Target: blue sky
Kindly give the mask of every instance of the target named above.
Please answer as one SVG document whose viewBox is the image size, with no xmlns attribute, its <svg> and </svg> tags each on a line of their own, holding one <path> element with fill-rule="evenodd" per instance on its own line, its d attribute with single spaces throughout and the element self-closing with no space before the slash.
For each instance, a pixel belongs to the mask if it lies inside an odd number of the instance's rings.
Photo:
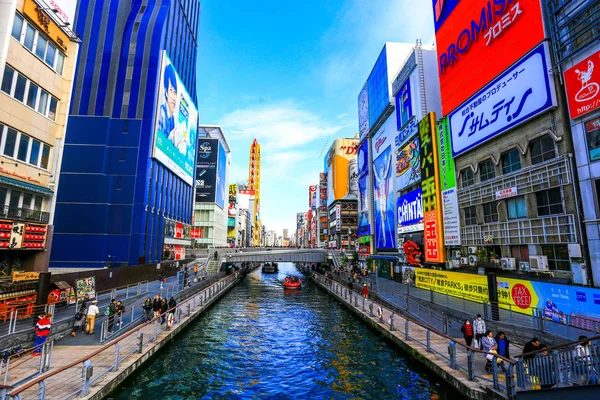
<svg viewBox="0 0 600 400">
<path fill-rule="evenodd" d="M 317 184 L 326 151 L 336 137 L 352 137 L 357 130 L 357 96 L 385 42 L 394 41 L 413 43 L 420 37 L 424 44 L 432 44 L 434 38 L 431 0 L 308 0 L 301 2 L 267 0 L 255 1 L 229 0 L 202 0 L 198 62 L 198 91 L 200 123 L 221 125 L 232 149 L 230 183 L 247 180 L 249 147 L 255 136 L 261 145 L 262 159 L 261 188 L 261 214 L 264 225 L 279 232 L 284 228 L 295 229 L 296 213 L 308 210 L 308 185 Z"/>
</svg>

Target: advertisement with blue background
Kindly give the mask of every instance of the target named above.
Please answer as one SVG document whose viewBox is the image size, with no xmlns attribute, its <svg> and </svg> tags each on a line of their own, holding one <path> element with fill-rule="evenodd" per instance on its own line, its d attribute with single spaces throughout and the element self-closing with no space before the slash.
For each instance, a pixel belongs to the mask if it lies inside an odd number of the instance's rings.
<svg viewBox="0 0 600 400">
<path fill-rule="evenodd" d="M 198 154 L 196 170 L 195 193 L 195 202 L 216 202 L 217 180 L 217 174 L 218 154 L 220 143 L 218 139 L 212 139 L 200 138 L 198 141 L 197 152 Z"/>
<path fill-rule="evenodd" d="M 358 236 L 362 236 L 369 235 L 371 232 L 369 220 L 369 206 L 368 185 L 369 169 L 368 167 L 369 163 L 368 152 L 369 148 L 367 139 L 359 146 L 357 157 L 358 173 L 359 178 L 358 181 L 358 209 L 359 213 Z"/>
<path fill-rule="evenodd" d="M 215 201 L 217 205 L 224 209 L 225 205 L 226 198 L 226 190 L 228 187 L 226 180 L 227 162 L 227 156 L 225 150 L 220 141 L 218 143 L 218 154 L 217 175 L 216 188 Z"/>
<path fill-rule="evenodd" d="M 402 196 L 398 197 L 397 202 L 397 214 L 398 232 L 401 233 L 420 231 L 424 230 L 422 200 L 422 189 L 419 188 Z"/>
<path fill-rule="evenodd" d="M 167 54 L 163 52 L 161 68 L 154 140 L 153 158 L 155 158 L 188 184 L 192 186 L 194 179 L 194 165 L 197 130 L 198 113 L 196 107 L 186 89 Z"/>
<path fill-rule="evenodd" d="M 375 218 L 376 233 L 375 241 L 377 249 L 396 249 L 395 238 L 394 199 L 394 195 L 392 175 L 392 149 L 389 145 L 374 162 L 373 168 L 374 170 L 374 200 L 375 208 L 374 212 Z"/>
</svg>

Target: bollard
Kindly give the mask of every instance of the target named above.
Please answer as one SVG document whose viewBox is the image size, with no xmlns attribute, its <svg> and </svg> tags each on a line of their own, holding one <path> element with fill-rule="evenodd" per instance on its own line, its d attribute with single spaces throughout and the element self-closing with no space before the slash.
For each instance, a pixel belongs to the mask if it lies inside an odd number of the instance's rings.
<svg viewBox="0 0 600 400">
<path fill-rule="evenodd" d="M 38 393 L 38 399 L 40 399 L 44 400 L 46 397 L 46 384 L 45 380 L 39 382 Z M 17 394 L 18 398 L 20 398 L 19 394 L 18 396 Z"/>
<path fill-rule="evenodd" d="M 364 313 L 365 309 L 365 299 L 363 296 L 362 303 L 362 310 Z"/>
<path fill-rule="evenodd" d="M 430 289 L 430 302 L 433 303 L 434 303 L 434 293 L 432 289 Z"/>
<path fill-rule="evenodd" d="M 188 302 L 187 307 L 187 316 L 189 317 L 191 314 L 191 306 Z M 195 302 L 195 297 L 194 300 Z"/>
<path fill-rule="evenodd" d="M 141 293 L 141 283 L 138 283 L 137 286 L 137 295 L 139 296 Z"/>
<path fill-rule="evenodd" d="M 409 320 L 407 320 L 409 319 L 405 320 L 405 340 L 409 341 Z"/>
<path fill-rule="evenodd" d="M 138 330 L 138 342 L 137 351 L 140 355 L 142 353 L 143 347 L 143 332 L 142 332 Z"/>
<path fill-rule="evenodd" d="M 116 342 L 115 345 L 115 358 L 113 366 L 113 370 L 116 371 L 118 370 L 119 362 L 119 342 Z"/>
<path fill-rule="evenodd" d="M 395 315 L 392 311 L 392 313 L 390 317 L 390 331 L 393 331 L 394 329 L 394 323 Z"/>
<path fill-rule="evenodd" d="M 153 342 L 156 341 L 158 333 L 158 320 L 159 319 L 155 320 L 154 327 L 154 335 L 152 340 Z"/>
<path fill-rule="evenodd" d="M 375 316 L 374 315 L 373 310 L 373 302 L 371 301 L 369 305 L 369 312 L 371 317 Z"/>
<path fill-rule="evenodd" d="M 470 381 L 474 381 L 475 380 L 474 359 L 474 353 L 469 347 L 467 356 L 468 368 L 468 377 Z"/>
<path fill-rule="evenodd" d="M 447 316 L 445 314 L 443 318 L 444 320 L 443 328 L 443 332 L 446 336 L 448 333 L 448 325 L 449 321 Z"/>
</svg>

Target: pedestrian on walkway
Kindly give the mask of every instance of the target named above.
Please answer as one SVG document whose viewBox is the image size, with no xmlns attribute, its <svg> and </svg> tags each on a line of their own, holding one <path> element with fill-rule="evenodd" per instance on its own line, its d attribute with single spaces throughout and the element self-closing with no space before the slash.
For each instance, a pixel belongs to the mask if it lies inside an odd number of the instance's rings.
<svg viewBox="0 0 600 400">
<path fill-rule="evenodd" d="M 194 273 L 194 276 L 197 277 L 198 269 L 199 269 L 197 264 L 195 264 L 193 269 Z"/>
<path fill-rule="evenodd" d="M 369 291 L 367 285 L 365 284 L 363 284 L 362 294 L 365 299 L 368 299 L 368 295 Z"/>
<path fill-rule="evenodd" d="M 176 301 L 172 295 L 170 298 L 167 306 L 169 311 L 168 312 L 168 319 L 172 318 L 171 317 L 171 313 L 174 317 L 174 315 L 176 311 L 176 305 L 177 305 Z"/>
<path fill-rule="evenodd" d="M 495 337 L 495 340 L 498 346 L 498 354 L 506 358 L 510 358 L 510 341 L 503 331 L 499 331 Z"/>
<path fill-rule="evenodd" d="M 156 318 L 160 316 L 160 312 L 162 301 L 160 296 L 158 295 L 156 295 L 154 300 L 153 303 L 153 307 L 154 317 Z"/>
<path fill-rule="evenodd" d="M 44 344 L 49 334 L 51 326 L 51 316 L 53 315 L 49 314 L 40 315 L 37 323 L 35 327 L 36 338 L 34 344 L 33 356 L 40 356 L 42 351 L 43 344 Z"/>
<path fill-rule="evenodd" d="M 485 354 L 486 359 L 486 363 L 485 370 L 488 373 L 492 373 L 492 361 L 497 353 L 497 344 L 494 338 L 492 331 L 487 331 L 481 340 L 484 352 L 493 354 Z M 501 364 L 501 359 L 497 359 L 500 361 Z"/>
<path fill-rule="evenodd" d="M 116 305 L 117 303 L 116 299 L 112 299 L 111 302 L 107 308 L 105 312 L 105 313 L 108 317 L 108 334 L 112 334 L 113 330 L 115 315 L 117 313 L 117 309 Z"/>
<path fill-rule="evenodd" d="M 523 352 L 524 356 L 522 358 L 525 360 L 530 359 L 534 357 L 534 354 L 525 355 L 525 354 L 533 352 L 539 349 L 540 343 L 539 339 L 535 337 L 531 340 L 531 341 L 527 342 L 523 348 Z"/>
<path fill-rule="evenodd" d="M 123 303 L 121 301 L 117 301 L 116 305 L 118 321 L 118 325 L 119 329 L 120 329 L 123 323 L 123 316 L 125 311 L 125 307 Z"/>
<path fill-rule="evenodd" d="M 166 316 L 168 309 L 168 303 L 166 299 L 167 298 L 162 298 L 160 309 L 161 321 L 161 325 L 165 323 Z"/>
<path fill-rule="evenodd" d="M 353 290 L 353 286 L 352 281 L 349 281 L 348 283 L 348 287 L 351 292 Z"/>
<path fill-rule="evenodd" d="M 543 350 L 534 355 L 534 361 L 531 369 L 532 373 L 531 380 L 534 387 L 539 386 L 540 389 L 548 389 L 556 385 L 556 379 L 554 367 L 554 360 L 548 354 L 547 350 L 548 346 L 544 344 L 539 344 L 539 350 Z"/>
<path fill-rule="evenodd" d="M 153 305 L 152 300 L 149 296 L 148 298 L 146 298 L 142 305 L 143 310 L 147 321 L 150 321 L 153 317 Z"/>
<path fill-rule="evenodd" d="M 184 273 L 184 277 L 183 282 L 184 282 L 183 286 L 184 288 L 188 287 L 189 279 L 189 274 L 186 269 L 186 271 Z"/>
<path fill-rule="evenodd" d="M 574 370 L 580 375 L 575 383 L 581 385 L 595 385 L 598 381 L 598 372 L 594 366 L 591 351 L 590 352 L 591 341 L 588 341 L 578 344 L 572 352 L 572 356 L 578 367 Z M 578 337 L 580 341 L 589 339 L 584 334 Z"/>
<path fill-rule="evenodd" d="M 482 339 L 486 334 L 486 327 L 485 322 L 479 313 L 476 318 L 473 322 L 473 326 L 475 335 L 475 340 L 474 347 L 477 348 L 482 349 L 483 347 L 482 343 Z"/>
<path fill-rule="evenodd" d="M 474 334 L 473 327 L 468 319 L 467 318 L 461 328 L 461 333 L 462 331 L 467 346 L 471 347 L 473 340 Z"/>
<path fill-rule="evenodd" d="M 75 315 L 75 317 L 74 315 L 75 321 L 71 335 L 75 337 L 78 330 L 81 329 L 82 335 L 85 331 L 85 324 L 87 313 L 87 304 L 84 302 L 82 302 L 79 309 Z"/>
<path fill-rule="evenodd" d="M 95 334 L 94 333 L 94 328 L 96 316 L 100 313 L 99 309 L 97 306 L 97 300 L 93 300 L 91 305 L 88 309 L 86 319 L 86 332 L 91 335 Z"/>
</svg>

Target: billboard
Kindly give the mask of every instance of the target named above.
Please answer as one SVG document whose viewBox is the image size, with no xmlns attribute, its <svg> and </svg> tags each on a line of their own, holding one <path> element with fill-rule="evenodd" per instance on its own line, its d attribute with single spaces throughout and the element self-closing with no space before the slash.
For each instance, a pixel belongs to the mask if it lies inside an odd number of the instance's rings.
<svg viewBox="0 0 600 400">
<path fill-rule="evenodd" d="M 356 158 L 358 141 L 355 139 L 336 139 L 330 148 L 324 160 L 325 167 L 327 178 L 327 206 L 331 205 L 336 200 L 341 199 L 353 190 L 352 185 L 353 179 L 355 183 L 355 166 L 351 166 L 351 161 Z"/>
<path fill-rule="evenodd" d="M 316 210 L 317 206 L 317 186 L 315 185 L 310 185 L 309 188 L 309 208 L 312 210 Z"/>
<path fill-rule="evenodd" d="M 440 180 L 438 162 L 437 136 L 435 133 L 435 113 L 429 112 L 419 123 L 419 134 L 422 160 L 421 167 L 421 176 L 422 200 L 424 217 L 425 261 L 430 262 L 440 263 L 445 261 L 445 255 L 443 237 L 443 230 L 441 216 Z"/>
<path fill-rule="evenodd" d="M 197 159 L 195 182 L 195 202 L 215 202 L 217 186 L 217 166 L 219 143 L 218 139 L 213 139 L 199 138 L 198 142 Z"/>
<path fill-rule="evenodd" d="M 400 234 L 417 231 L 423 231 L 424 227 L 423 220 L 422 189 L 419 188 L 398 198 L 396 203 L 398 231 Z"/>
<path fill-rule="evenodd" d="M 217 170 L 217 176 L 215 196 L 215 201 L 217 205 L 224 209 L 225 207 L 225 202 L 227 198 L 226 192 L 227 186 L 226 178 L 227 166 L 227 155 L 223 146 L 219 140 L 218 142 L 218 147 Z"/>
<path fill-rule="evenodd" d="M 398 130 L 402 129 L 406 124 L 414 115 L 413 111 L 411 90 L 410 83 L 410 78 L 408 78 L 405 83 L 404 83 L 395 97 L 396 110 L 397 126 Z"/>
<path fill-rule="evenodd" d="M 438 55 L 438 67 L 442 100 L 442 112 L 446 116 L 473 94 L 505 70 L 542 41 L 545 37 L 540 0 L 433 0 L 434 18 Z"/>
<path fill-rule="evenodd" d="M 392 151 L 390 145 L 374 160 L 373 167 L 374 175 L 375 235 L 375 243 L 377 249 L 395 249 L 394 202 L 394 197 L 392 173 Z"/>
<path fill-rule="evenodd" d="M 157 105 L 153 152 L 153 157 L 187 183 L 193 186 L 194 174 L 194 167 L 197 131 L 198 113 L 195 105 L 165 51 L 163 51 L 162 58 Z"/>
<path fill-rule="evenodd" d="M 369 218 L 368 184 L 369 172 L 369 162 L 368 153 L 369 149 L 368 140 L 365 140 L 359 147 L 357 156 L 358 180 L 358 202 L 357 206 L 358 210 L 358 237 L 363 236 L 371 234 Z"/>
<path fill-rule="evenodd" d="M 415 137 L 404 146 L 396 149 L 395 164 L 395 177 L 396 181 L 395 188 L 397 192 L 421 180 L 421 168 L 420 151 L 419 138 Z"/>
<path fill-rule="evenodd" d="M 459 209 L 455 171 L 455 164 L 453 159 L 450 132 L 448 121 L 449 119 L 445 118 L 438 122 L 436 131 L 437 135 L 438 159 L 439 164 L 440 184 L 442 199 L 442 207 L 444 238 L 444 242 L 446 246 L 461 246 Z"/>
<path fill-rule="evenodd" d="M 236 203 L 237 201 L 237 184 L 230 184 L 229 187 L 229 202 L 232 203 Z"/>
<path fill-rule="evenodd" d="M 568 104 L 571 119 L 574 119 L 600 108 L 600 49 L 598 51 L 568 69 L 564 72 L 565 84 Z"/>
<path fill-rule="evenodd" d="M 472 97 L 449 115 L 453 156 L 457 156 L 532 118 L 556 105 L 555 93 L 553 80 L 550 75 L 551 67 L 547 43 L 543 43 L 518 62 L 480 90 Z"/>
<path fill-rule="evenodd" d="M 361 140 L 367 132 L 368 133 L 370 127 L 369 120 L 369 114 L 368 91 L 368 84 L 366 81 L 363 87 L 359 94 L 358 99 L 358 115 L 359 131 Z"/>
</svg>

